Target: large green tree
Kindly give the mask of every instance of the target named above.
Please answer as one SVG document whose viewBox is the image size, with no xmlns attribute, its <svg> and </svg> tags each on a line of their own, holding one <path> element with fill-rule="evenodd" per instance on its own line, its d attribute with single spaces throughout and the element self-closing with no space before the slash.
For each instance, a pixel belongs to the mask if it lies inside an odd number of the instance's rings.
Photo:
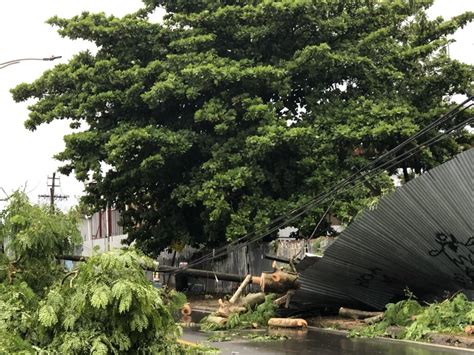
<svg viewBox="0 0 474 355">
<path fill-rule="evenodd" d="M 440 18 L 431 20 L 425 15 L 433 0 L 144 0 L 144 10 L 121 18 L 88 13 L 70 19 L 52 18 L 49 23 L 58 27 L 62 36 L 90 41 L 98 45 L 97 53 L 81 52 L 67 63 L 58 65 L 31 84 L 21 84 L 12 91 L 17 102 L 36 97 L 26 124 L 29 130 L 58 119 L 70 119 L 72 128 L 83 128 L 65 137 L 66 149 L 56 157 L 65 162 L 61 172 L 74 173 L 81 181 L 94 180 L 87 188 L 86 202 L 97 207 L 114 204 L 122 211 L 124 224 L 132 240 L 151 253 L 170 245 L 186 243 L 222 243 L 259 228 L 286 211 L 300 205 L 419 130 L 448 109 L 452 95 L 469 93 L 474 69 L 447 56 L 448 36 L 473 19 L 474 13 L 466 13 L 447 21 Z M 420 172 L 447 159 L 472 142 L 472 138 L 465 132 L 424 151 L 365 184 L 338 195 L 333 207 L 334 214 L 347 222 L 363 207 L 369 198 L 391 186 L 387 176 L 399 168 Z M 299 223 L 305 231 L 312 228 L 326 206 L 315 206 Z M 164 21 L 159 23 L 147 19 L 158 6 L 168 11 Z"/>
</svg>

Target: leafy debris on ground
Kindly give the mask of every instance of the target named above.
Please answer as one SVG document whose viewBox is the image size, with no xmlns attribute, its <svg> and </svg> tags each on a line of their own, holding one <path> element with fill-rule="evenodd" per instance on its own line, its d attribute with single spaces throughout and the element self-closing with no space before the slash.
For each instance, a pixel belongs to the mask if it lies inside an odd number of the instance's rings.
<svg viewBox="0 0 474 355">
<path fill-rule="evenodd" d="M 386 306 L 384 317 L 380 322 L 351 332 L 350 336 L 368 337 L 383 336 L 387 336 L 399 339 L 430 341 L 433 333 L 444 333 L 464 335 L 465 329 L 470 329 L 474 322 L 474 302 L 468 300 L 464 294 L 460 293 L 451 298 L 424 306 L 420 305 L 417 301 L 411 298 L 399 302 L 395 304 L 391 303 Z"/>
<path fill-rule="evenodd" d="M 255 307 L 255 309 L 250 309 L 245 313 L 241 314 L 235 313 L 231 314 L 225 324 L 221 325 L 214 323 L 208 321 L 208 317 L 203 318 L 201 321 L 201 330 L 206 331 L 233 329 L 248 329 L 266 326 L 270 318 L 275 317 L 277 306 L 273 302 L 275 295 L 271 294 L 265 297 L 265 302 Z"/>
<path fill-rule="evenodd" d="M 258 342 L 277 341 L 281 341 L 286 340 L 291 338 L 285 335 L 267 334 L 249 334 L 244 336 L 243 337 L 243 338 L 248 339 L 252 341 Z"/>
</svg>

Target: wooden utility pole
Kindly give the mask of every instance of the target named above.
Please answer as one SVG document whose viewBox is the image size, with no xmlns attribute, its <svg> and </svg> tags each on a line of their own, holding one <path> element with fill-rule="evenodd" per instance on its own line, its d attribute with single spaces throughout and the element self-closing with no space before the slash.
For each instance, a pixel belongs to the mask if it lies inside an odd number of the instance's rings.
<svg viewBox="0 0 474 355">
<path fill-rule="evenodd" d="M 53 172 L 52 177 L 48 176 L 48 180 L 47 185 L 50 189 L 50 194 L 48 195 L 46 194 L 38 195 L 39 198 L 49 198 L 51 211 L 52 210 L 53 212 L 55 205 L 55 200 L 64 200 L 69 198 L 69 195 L 55 194 L 55 189 L 56 187 L 60 187 L 60 178 L 56 176 L 56 172 Z M 51 180 L 51 183 L 48 182 Z M 56 183 L 57 180 L 57 185 Z"/>
</svg>

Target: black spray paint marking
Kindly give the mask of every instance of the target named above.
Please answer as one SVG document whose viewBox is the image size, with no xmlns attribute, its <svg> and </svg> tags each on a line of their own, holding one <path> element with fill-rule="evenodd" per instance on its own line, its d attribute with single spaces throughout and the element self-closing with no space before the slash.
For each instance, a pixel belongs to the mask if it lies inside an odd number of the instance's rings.
<svg viewBox="0 0 474 355">
<path fill-rule="evenodd" d="M 455 274 L 454 276 L 455 280 L 465 285 L 465 284 L 474 282 L 474 237 L 469 238 L 465 244 L 461 242 L 452 234 L 447 235 L 443 233 L 437 233 L 435 239 L 436 243 L 440 246 L 439 249 L 436 249 L 429 251 L 429 256 L 436 257 L 442 254 L 446 256 L 454 265 L 462 271 L 462 274 Z"/>
</svg>

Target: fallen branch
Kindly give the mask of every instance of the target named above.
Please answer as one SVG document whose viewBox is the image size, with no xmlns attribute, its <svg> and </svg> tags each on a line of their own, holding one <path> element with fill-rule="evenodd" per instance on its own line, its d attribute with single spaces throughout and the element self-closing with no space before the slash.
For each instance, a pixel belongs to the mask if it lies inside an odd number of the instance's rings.
<svg viewBox="0 0 474 355">
<path fill-rule="evenodd" d="M 251 275 L 247 275 L 244 280 L 234 294 L 229 301 L 229 303 L 234 304 L 236 303 L 237 299 L 238 299 L 245 288 L 251 281 L 252 280 L 252 276 Z"/>
<path fill-rule="evenodd" d="M 363 319 L 378 316 L 382 314 L 383 316 L 383 312 L 371 312 L 353 309 L 341 307 L 339 310 L 339 315 L 342 317 L 356 319 Z"/>
<path fill-rule="evenodd" d="M 373 317 L 366 318 L 362 321 L 365 321 L 363 322 L 370 325 L 376 323 L 380 321 L 384 318 L 384 313 L 381 313 L 381 314 L 373 316 Z"/>
<path fill-rule="evenodd" d="M 223 317 L 209 315 L 208 317 L 207 315 L 206 321 L 210 323 L 218 325 L 220 327 L 224 327 L 227 322 L 227 318 L 223 318 Z"/>
</svg>

